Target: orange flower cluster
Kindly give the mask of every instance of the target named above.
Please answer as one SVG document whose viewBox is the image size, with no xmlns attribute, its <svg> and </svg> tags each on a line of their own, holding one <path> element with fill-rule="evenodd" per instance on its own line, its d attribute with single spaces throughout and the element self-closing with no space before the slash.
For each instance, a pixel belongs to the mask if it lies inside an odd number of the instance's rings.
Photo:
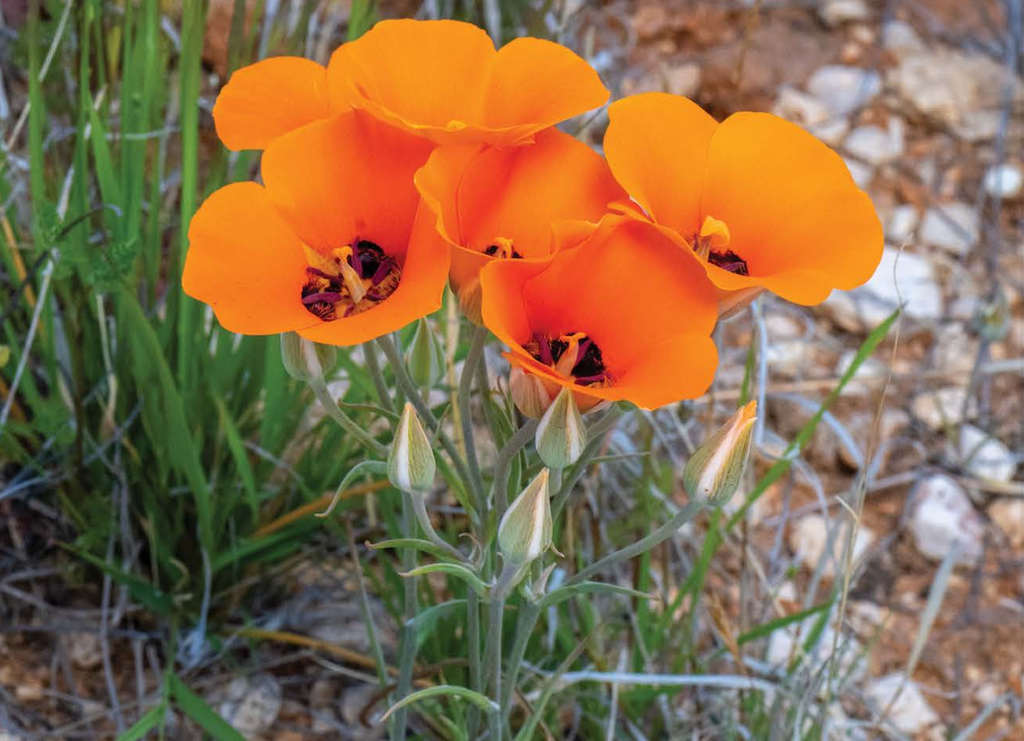
<svg viewBox="0 0 1024 741">
<path fill-rule="evenodd" d="M 626 400 L 650 409 L 704 393 L 714 376 L 718 356 L 710 336 L 716 323 L 765 289 L 801 305 L 821 302 L 833 288 L 851 289 L 868 279 L 880 260 L 883 234 L 873 208 L 837 155 L 801 128 L 764 113 L 737 113 L 719 124 L 688 99 L 655 93 L 613 102 L 602 156 L 553 125 L 605 104 L 609 95 L 593 68 L 568 49 L 547 41 L 522 37 L 497 50 L 482 29 L 454 21 L 397 20 L 380 22 L 364 36 L 337 49 L 327 67 L 299 58 L 271 58 L 235 72 L 213 107 L 218 136 L 231 149 L 262 149 L 262 183 L 233 183 L 212 194 L 193 217 L 183 283 L 187 294 L 210 305 L 226 330 L 247 334 L 294 332 L 317 342 L 351 346 L 384 335 L 438 309 L 448 280 L 470 320 L 484 325 L 509 347 L 513 395 L 524 413 L 538 417 L 562 387 L 572 388 L 583 411 L 603 401 Z"/>
</svg>

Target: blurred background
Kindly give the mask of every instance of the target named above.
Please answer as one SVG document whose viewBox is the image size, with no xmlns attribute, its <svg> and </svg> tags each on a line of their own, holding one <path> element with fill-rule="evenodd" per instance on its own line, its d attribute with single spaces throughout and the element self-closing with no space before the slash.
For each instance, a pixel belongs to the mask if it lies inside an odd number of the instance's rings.
<svg viewBox="0 0 1024 741">
<path fill-rule="evenodd" d="M 741 400 L 747 373 L 764 405 L 753 469 L 764 475 L 826 400 L 830 407 L 788 468 L 746 513 L 709 516 L 611 578 L 659 596 L 661 601 L 579 600 L 547 615 L 527 654 L 535 703 L 546 672 L 584 645 L 549 708 L 546 738 L 1024 739 L 1024 483 L 1021 478 L 1024 404 L 1024 7 L 1022 0 L 533 0 L 108 2 L 104 0 L 2 0 L 0 24 L 0 740 L 119 737 L 234 738 L 208 717 L 215 711 L 246 739 L 380 739 L 381 697 L 358 604 L 364 582 L 387 656 L 394 657 L 397 578 L 390 556 L 354 548 L 394 527 L 395 492 L 372 480 L 344 492 L 340 516 L 314 519 L 361 453 L 323 418 L 309 393 L 281 369 L 277 338 L 232 337 L 178 288 L 187 222 L 200 199 L 221 185 L 257 173 L 255 153 L 228 154 L 216 140 L 210 110 L 230 71 L 270 54 L 303 54 L 319 61 L 381 17 L 454 17 L 478 23 L 503 40 L 528 34 L 563 42 L 592 62 L 615 97 L 655 90 L 691 97 L 720 119 L 737 110 L 769 111 L 800 124 L 840 152 L 879 210 L 888 246 L 871 282 L 808 310 L 769 298 L 717 330 L 723 361 L 711 394 L 675 409 L 631 414 L 611 433 L 602 474 L 584 479 L 558 537 L 567 557 L 585 560 L 639 537 L 686 499 L 677 480 L 687 453 Z M 451 617 L 439 611 L 423 624 L 420 682 L 458 679 L 465 645 Z M 331 389 L 354 406 L 373 396 L 358 350 L 341 354 Z M 441 705 L 425 707 L 415 726 L 424 738 L 460 738 Z M 679 679 L 652 687 L 591 680 L 586 671 L 628 670 Z M 599 149 L 608 116 L 600 110 L 564 127 Z M 459 532 L 459 508 L 442 498 L 435 511 L 449 533 Z M 767 690 L 743 689 L 749 676 L 771 683 Z M 451 585 L 430 583 L 438 601 Z M 895 323 L 874 332 L 901 305 Z"/>
</svg>

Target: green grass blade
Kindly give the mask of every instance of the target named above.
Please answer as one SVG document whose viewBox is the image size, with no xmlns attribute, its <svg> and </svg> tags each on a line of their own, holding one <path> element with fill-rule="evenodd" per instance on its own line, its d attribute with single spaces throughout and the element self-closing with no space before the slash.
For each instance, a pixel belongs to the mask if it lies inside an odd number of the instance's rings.
<svg viewBox="0 0 1024 741">
<path fill-rule="evenodd" d="M 244 737 L 219 716 L 203 699 L 191 691 L 176 674 L 169 672 L 167 676 L 170 693 L 184 713 L 201 727 L 217 741 L 246 741 Z"/>
</svg>

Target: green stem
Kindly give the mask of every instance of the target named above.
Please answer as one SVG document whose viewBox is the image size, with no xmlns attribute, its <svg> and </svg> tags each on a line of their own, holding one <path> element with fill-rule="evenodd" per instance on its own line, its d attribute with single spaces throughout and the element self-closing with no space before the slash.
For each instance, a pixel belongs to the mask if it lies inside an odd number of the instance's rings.
<svg viewBox="0 0 1024 741">
<path fill-rule="evenodd" d="M 503 726 L 508 723 L 511 712 L 512 700 L 519 670 L 522 663 L 529 640 L 541 612 L 535 603 L 527 601 L 521 606 L 516 625 L 513 643 L 508 662 L 508 673 L 502 686 L 500 697 L 500 714 Z"/>
<path fill-rule="evenodd" d="M 372 378 L 379 400 L 380 405 L 388 412 L 393 412 L 394 410 L 390 393 L 384 380 L 379 361 L 376 354 L 376 350 L 371 342 L 367 342 L 363 344 L 363 353 L 365 360 L 366 366 Z"/>
<path fill-rule="evenodd" d="M 563 587 L 568 587 L 586 580 L 591 576 L 618 563 L 650 550 L 676 533 L 680 527 L 692 520 L 705 506 L 704 502 L 692 499 L 688 504 L 676 513 L 670 520 L 642 539 L 626 547 L 609 554 L 595 563 L 585 568 L 564 582 Z"/>
<path fill-rule="evenodd" d="M 428 540 L 450 556 L 461 562 L 468 562 L 467 558 L 453 546 L 439 536 L 434 529 L 426 509 L 426 504 L 425 495 L 421 494 L 410 494 L 414 509 L 415 516 L 426 535 Z"/>
<path fill-rule="evenodd" d="M 412 404 L 421 418 L 436 435 L 452 461 L 458 475 L 465 482 L 472 484 L 466 464 L 448 435 L 440 428 L 440 424 L 419 394 L 415 385 L 409 376 L 401 355 L 392 337 L 388 335 L 384 335 L 376 340 L 391 365 L 399 386 L 405 395 Z"/>
<path fill-rule="evenodd" d="M 380 457 L 386 458 L 389 449 L 374 438 L 346 414 L 332 397 L 326 385 L 322 379 L 313 379 L 309 383 L 317 398 L 331 417 L 348 433 L 354 437 L 364 446 Z"/>
<path fill-rule="evenodd" d="M 552 519 L 557 519 L 564 507 L 572 491 L 585 474 L 591 462 L 603 447 L 605 434 L 612 428 L 622 415 L 622 410 L 616 407 L 608 411 L 588 430 L 590 439 L 578 461 L 573 465 L 567 477 L 563 477 L 563 481 L 555 496 L 552 508 Z"/>
<path fill-rule="evenodd" d="M 484 327 L 476 327 L 471 342 L 469 351 L 464 363 L 457 393 L 457 399 L 463 439 L 472 486 L 478 497 L 477 508 L 481 515 L 481 520 L 486 521 L 486 502 L 483 494 L 485 490 L 477 456 L 470 407 L 471 391 L 476 369 L 483 357 L 483 352 L 489 331 Z"/>
<path fill-rule="evenodd" d="M 496 511 L 496 517 L 499 522 L 508 506 L 508 483 L 511 461 L 534 437 L 539 421 L 532 419 L 526 422 L 508 441 L 502 448 L 499 453 L 495 464 L 492 490 Z"/>
<path fill-rule="evenodd" d="M 480 628 L 479 597 L 473 589 L 467 589 L 467 637 L 469 644 L 468 653 L 470 681 L 471 689 L 483 695 L 480 647 Z M 479 710 L 474 706 L 469 708 L 469 714 L 467 720 L 467 734 L 469 739 L 474 739 L 478 730 L 479 716 Z"/>
<path fill-rule="evenodd" d="M 399 662 L 399 674 L 396 693 L 399 701 L 411 692 L 413 670 L 416 648 L 416 637 L 413 625 L 413 620 L 418 612 L 416 579 L 412 577 L 405 577 L 404 584 L 403 623 Z M 410 494 L 402 492 L 402 528 L 404 537 L 416 537 L 416 524 L 414 510 Z M 392 741 L 401 741 L 406 738 L 408 715 L 407 708 L 402 707 L 395 714 L 391 734 Z M 416 554 L 414 549 L 407 548 L 403 550 L 402 563 L 403 572 L 407 573 L 416 568 Z"/>
</svg>

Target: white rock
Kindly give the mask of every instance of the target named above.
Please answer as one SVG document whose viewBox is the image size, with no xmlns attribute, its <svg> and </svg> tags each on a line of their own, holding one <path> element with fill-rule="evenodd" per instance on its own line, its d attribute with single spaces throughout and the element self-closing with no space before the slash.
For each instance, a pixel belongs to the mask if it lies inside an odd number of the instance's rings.
<svg viewBox="0 0 1024 741">
<path fill-rule="evenodd" d="M 282 690 L 276 679 L 271 674 L 258 674 L 245 677 L 237 677 L 228 684 L 224 691 L 225 696 L 219 707 L 219 714 L 246 737 L 256 736 L 266 731 L 275 723 L 282 706 Z"/>
<path fill-rule="evenodd" d="M 858 127 L 852 130 L 844 142 L 843 147 L 849 154 L 870 165 L 877 166 L 887 163 L 901 156 L 904 150 L 904 125 L 901 119 L 893 117 L 890 121 L 887 129 L 874 125 L 867 125 Z"/>
<path fill-rule="evenodd" d="M 1024 548 L 1024 498 L 1016 497 L 997 499 L 989 506 L 988 511 L 989 516 L 996 525 L 1007 537 L 1013 546 L 1017 548 Z"/>
<path fill-rule="evenodd" d="M 962 387 L 946 387 L 937 389 L 925 391 L 915 397 L 912 403 L 911 409 L 914 415 L 929 428 L 933 430 L 940 430 L 949 427 L 954 427 L 960 422 L 962 413 L 967 397 L 966 389 Z"/>
<path fill-rule="evenodd" d="M 903 733 L 914 734 L 938 722 L 940 718 L 930 706 L 915 682 L 909 680 L 903 685 L 904 674 L 895 673 L 872 681 L 865 688 L 866 696 L 877 713 L 889 708 L 885 719 Z"/>
<path fill-rule="evenodd" d="M 931 560 L 938 562 L 944 558 L 956 542 L 959 548 L 958 564 L 974 564 L 982 554 L 985 530 L 983 522 L 976 512 L 968 496 L 955 480 L 943 475 L 933 475 L 922 481 L 915 490 L 909 527 L 918 551 Z"/>
<path fill-rule="evenodd" d="M 883 386 L 888 376 L 888 368 L 886 364 L 875 358 L 869 357 L 859 366 L 850 381 L 844 389 L 843 394 L 853 396 L 866 394 Z M 835 364 L 835 375 L 843 376 L 851 366 L 858 352 L 851 349 L 843 353 Z"/>
<path fill-rule="evenodd" d="M 818 14 L 824 23 L 830 27 L 834 28 L 844 23 L 869 20 L 871 16 L 870 10 L 863 0 L 826 0 L 819 6 Z"/>
<path fill-rule="evenodd" d="M 778 98 L 773 108 L 773 114 L 799 125 L 831 147 L 838 146 L 849 129 L 849 122 L 847 118 L 833 115 L 828 106 L 813 96 L 784 84 L 780 89 Z"/>
<path fill-rule="evenodd" d="M 102 663 L 102 650 L 99 637 L 96 633 L 88 632 L 69 633 L 65 638 L 65 644 L 73 664 L 82 669 L 94 669 Z"/>
<path fill-rule="evenodd" d="M 961 202 L 953 202 L 939 207 L 930 208 L 925 214 L 919 233 L 919 237 L 922 243 L 948 251 L 959 256 L 968 252 L 978 240 L 979 230 L 979 222 L 976 210 L 968 204 Z"/>
<path fill-rule="evenodd" d="M 893 209 L 885 226 L 885 238 L 888 243 L 896 246 L 900 246 L 912 237 L 918 225 L 920 218 L 917 208 L 911 205 L 900 205 Z"/>
<path fill-rule="evenodd" d="M 822 630 L 817 641 L 810 649 L 804 659 L 814 671 L 821 671 L 831 659 L 834 645 L 839 648 L 836 656 L 838 676 L 855 680 L 864 673 L 865 665 L 862 659 L 863 646 L 856 639 L 848 635 L 841 635 L 837 638 L 833 625 L 827 623 Z M 819 617 L 817 615 L 771 633 L 766 658 L 768 663 L 783 670 L 802 653 L 804 644 L 812 634 Z"/>
<path fill-rule="evenodd" d="M 874 168 L 870 165 L 850 157 L 843 157 L 844 161 L 855 184 L 863 190 L 866 190 L 873 180 L 874 174 Z"/>
<path fill-rule="evenodd" d="M 885 247 L 880 263 L 873 276 L 866 284 L 851 291 L 834 291 L 822 305 L 822 309 L 841 327 L 853 332 L 873 329 L 896 308 L 901 300 L 905 303 L 905 316 L 921 322 L 932 322 L 938 320 L 942 313 L 942 296 L 932 264 L 927 258 L 892 247 Z M 894 282 L 894 266 L 896 266 L 896 277 Z"/>
<path fill-rule="evenodd" d="M 884 24 L 882 30 L 882 43 L 884 48 L 899 59 L 910 54 L 923 52 L 927 49 L 914 29 L 907 23 L 892 19 Z"/>
<path fill-rule="evenodd" d="M 823 102 L 834 116 L 844 116 L 867 104 L 881 91 L 881 79 L 876 72 L 855 67 L 836 65 L 830 65 L 818 69 L 811 76 L 807 84 L 807 91 Z"/>
<path fill-rule="evenodd" d="M 819 515 L 809 515 L 801 519 L 792 529 L 789 540 L 790 547 L 807 569 L 813 572 L 823 557 L 827 559 L 822 574 L 830 577 L 836 573 L 836 566 L 841 572 L 845 565 L 844 553 L 848 536 L 847 526 L 832 522 L 831 545 L 829 543 L 829 523 Z M 875 533 L 867 527 L 861 526 L 854 537 L 850 562 L 853 569 L 858 563 L 875 539 Z"/>
<path fill-rule="evenodd" d="M 685 97 L 693 97 L 699 91 L 702 79 L 702 68 L 697 62 L 689 62 L 665 68 L 665 88 L 668 93 Z"/>
<path fill-rule="evenodd" d="M 1011 199 L 1020 195 L 1024 186 L 1024 176 L 1019 168 L 1012 165 L 1003 164 L 989 168 L 984 177 L 984 186 L 987 193 L 994 198 Z"/>
<path fill-rule="evenodd" d="M 1006 445 L 973 425 L 966 424 L 961 427 L 959 443 L 960 460 L 964 462 L 968 470 L 978 479 L 1005 483 L 1011 480 L 1016 468 L 1015 455 Z"/>
</svg>

